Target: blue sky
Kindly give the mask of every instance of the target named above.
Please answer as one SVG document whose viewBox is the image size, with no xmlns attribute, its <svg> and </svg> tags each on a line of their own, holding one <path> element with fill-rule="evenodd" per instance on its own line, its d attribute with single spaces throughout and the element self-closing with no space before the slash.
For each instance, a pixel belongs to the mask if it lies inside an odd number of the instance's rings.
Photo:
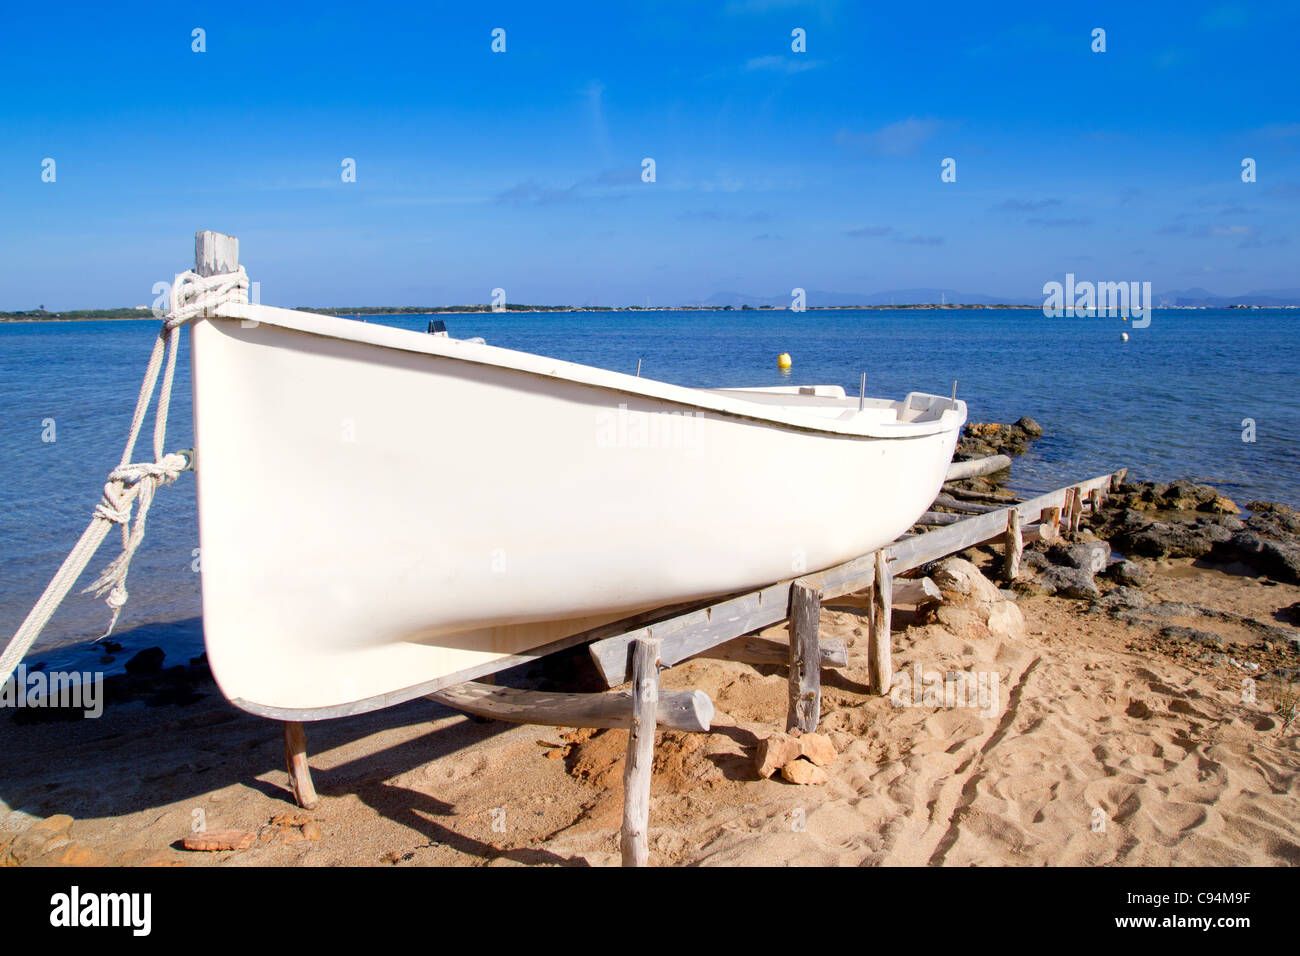
<svg viewBox="0 0 1300 956">
<path fill-rule="evenodd" d="M 317 3 L 282 9 L 270 4 L 10 5 L 0 43 L 0 309 L 93 307 L 151 302 L 151 286 L 188 266 L 194 230 L 209 227 L 240 236 L 243 261 L 271 305 L 483 303 L 500 286 L 512 302 L 668 304 L 699 300 L 720 291 L 783 296 L 793 287 L 854 293 L 926 286 L 1036 299 L 1044 283 L 1072 271 L 1082 279 L 1151 281 L 1157 291 L 1201 286 L 1220 295 L 1299 286 L 1295 222 L 1300 211 L 1300 109 L 1295 70 L 1300 8 L 1290 3 L 1033 4 L 860 4 L 735 0 L 720 3 L 562 4 Z M 1242 158 L 1256 159 L 1258 182 L 1241 182 Z M 940 182 L 941 161 L 956 159 L 957 182 Z M 655 159 L 657 182 L 641 182 L 642 158 Z M 342 159 L 356 159 L 357 182 L 341 181 Z M 206 29 L 206 53 L 191 52 L 193 28 Z M 1095 27 L 1106 29 L 1106 53 L 1091 52 Z M 791 51 L 793 29 L 806 30 L 806 53 Z M 492 31 L 506 30 L 506 52 L 491 52 Z M 56 182 L 41 182 L 44 158 L 55 159 Z"/>
</svg>

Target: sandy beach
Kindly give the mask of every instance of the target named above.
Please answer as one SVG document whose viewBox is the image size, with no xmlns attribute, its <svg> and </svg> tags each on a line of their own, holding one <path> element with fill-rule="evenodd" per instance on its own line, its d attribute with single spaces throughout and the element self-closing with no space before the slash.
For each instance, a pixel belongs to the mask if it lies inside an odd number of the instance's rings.
<svg viewBox="0 0 1300 956">
<path fill-rule="evenodd" d="M 996 706 L 949 706 L 896 693 L 897 700 L 867 694 L 864 611 L 829 605 L 819 635 L 848 642 L 850 666 L 824 672 L 821 731 L 838 751 L 821 784 L 757 778 L 758 741 L 783 729 L 787 695 L 785 669 L 695 658 L 663 673 L 664 687 L 704 689 L 718 706 L 710 734 L 659 733 L 650 819 L 652 865 L 1289 865 L 1300 863 L 1300 741 L 1277 711 L 1277 702 L 1300 659 L 1292 634 L 1300 588 L 1240 567 L 1169 557 L 1133 560 L 1151 579 L 1139 592 L 1101 581 L 1109 596 L 1094 602 L 1022 589 L 1011 615 L 971 595 L 947 594 L 942 605 L 919 614 L 896 608 L 893 637 L 895 674 L 996 674 Z M 468 718 L 426 701 L 343 720 L 307 725 L 309 755 L 320 803 L 312 812 L 298 811 L 287 788 L 279 726 L 233 709 L 211 683 L 195 678 L 192 694 L 142 694 L 127 702 L 111 702 L 99 720 L 19 722 L 8 713 L 0 743 L 0 859 L 8 865 L 246 866 L 251 865 L 617 865 L 625 731 L 574 731 Z M 512 674 L 515 683 L 544 689 L 599 690 L 597 675 L 581 648 Z M 199 830 L 242 832 L 247 849 L 189 852 L 180 842 Z M 986 566 L 997 559 L 993 548 L 967 555 Z"/>
</svg>

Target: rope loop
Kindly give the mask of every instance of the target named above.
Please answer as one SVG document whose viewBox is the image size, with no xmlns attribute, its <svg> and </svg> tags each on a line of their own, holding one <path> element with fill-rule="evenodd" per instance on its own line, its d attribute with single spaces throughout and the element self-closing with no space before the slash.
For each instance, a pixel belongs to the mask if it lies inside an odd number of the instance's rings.
<svg viewBox="0 0 1300 956">
<path fill-rule="evenodd" d="M 88 526 L 0 656 L 0 687 L 6 682 L 77 579 L 113 525 L 121 526 L 124 549 L 86 590 L 104 597 L 113 615 L 103 637 L 110 635 L 129 596 L 125 585 L 131 559 L 143 540 L 146 518 L 156 490 L 175 481 L 183 471 L 193 468 L 193 453 L 164 454 L 163 448 L 181 326 L 199 317 L 212 317 L 222 304 L 247 304 L 249 281 L 242 266 L 234 272 L 204 277 L 190 270 L 175 277 L 171 292 L 170 309 L 155 341 L 137 401 L 128 438 L 118 467 L 110 472 Z M 154 461 L 134 463 L 130 461 L 161 371 L 162 378 L 154 424 Z M 138 504 L 132 521 L 132 504 Z"/>
</svg>

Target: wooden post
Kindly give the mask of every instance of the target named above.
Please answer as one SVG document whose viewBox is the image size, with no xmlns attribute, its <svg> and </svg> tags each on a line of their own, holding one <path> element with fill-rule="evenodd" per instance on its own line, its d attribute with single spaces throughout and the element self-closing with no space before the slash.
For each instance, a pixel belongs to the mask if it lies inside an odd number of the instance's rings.
<svg viewBox="0 0 1300 956">
<path fill-rule="evenodd" d="M 632 657 L 633 708 L 624 775 L 624 803 L 621 836 L 622 861 L 624 866 L 645 866 L 648 862 L 648 820 L 659 686 L 658 668 L 662 638 L 640 637 L 633 642 L 631 651 Z"/>
<path fill-rule="evenodd" d="M 195 272 L 202 277 L 237 272 L 239 262 L 238 247 L 238 238 L 211 231 L 198 231 L 195 237 Z"/>
<path fill-rule="evenodd" d="M 306 739 L 302 723 L 294 721 L 287 721 L 283 723 L 285 751 L 287 770 L 292 791 L 299 806 L 309 810 L 314 808 L 319 801 L 314 788 L 306 755 Z"/>
<path fill-rule="evenodd" d="M 1080 528 L 1080 524 L 1082 515 L 1084 496 L 1081 488 L 1075 486 L 1072 490 L 1072 498 L 1073 502 L 1071 514 L 1070 530 L 1072 534 L 1077 534 Z"/>
<path fill-rule="evenodd" d="M 1061 506 L 1052 506 L 1042 510 L 1040 517 L 1040 537 L 1044 542 L 1051 543 L 1059 538 L 1062 510 Z"/>
<path fill-rule="evenodd" d="M 820 663 L 821 655 L 818 635 L 822 593 L 820 589 L 796 580 L 791 589 L 789 628 L 789 701 L 786 725 L 786 731 L 796 728 L 804 732 L 816 731 L 820 715 Z"/>
<path fill-rule="evenodd" d="M 1102 509 L 1105 499 L 1105 495 L 1101 488 L 1094 488 L 1091 492 L 1091 509 L 1094 516 L 1098 515 Z"/>
<path fill-rule="evenodd" d="M 1007 528 L 1005 539 L 1005 552 L 1003 574 L 1005 580 L 1009 583 L 1015 581 L 1019 574 L 1024 543 L 1022 534 L 1020 514 L 1018 508 L 1012 508 L 1008 511 Z"/>
<path fill-rule="evenodd" d="M 891 637 L 892 609 L 892 574 L 885 553 L 882 549 L 875 556 L 875 580 L 873 590 L 873 612 L 870 624 L 870 636 L 868 650 L 869 686 L 872 693 L 883 695 L 889 692 L 892 682 Z"/>
<path fill-rule="evenodd" d="M 1118 492 L 1125 482 L 1127 473 L 1127 468 L 1121 468 L 1112 475 L 1111 490 Z"/>
</svg>

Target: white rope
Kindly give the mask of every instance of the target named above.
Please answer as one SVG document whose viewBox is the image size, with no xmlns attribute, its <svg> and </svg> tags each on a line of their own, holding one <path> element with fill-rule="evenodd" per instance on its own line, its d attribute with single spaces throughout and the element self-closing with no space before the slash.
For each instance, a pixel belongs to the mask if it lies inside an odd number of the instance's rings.
<svg viewBox="0 0 1300 956">
<path fill-rule="evenodd" d="M 105 597 L 113 616 L 101 640 L 111 633 L 129 596 L 125 585 L 131 559 L 144 538 L 146 517 L 157 489 L 173 482 L 191 464 L 187 455 L 163 452 L 180 328 L 197 317 L 211 316 L 222 303 L 247 303 L 248 279 L 242 266 L 235 272 L 203 278 L 190 270 L 177 276 L 171 290 L 170 310 L 155 341 L 138 397 L 127 442 L 118 467 L 109 474 L 100 499 L 87 528 L 0 656 L 0 687 L 6 683 L 114 524 L 122 526 L 123 550 L 86 590 Z M 130 463 L 161 369 L 163 376 L 154 423 L 154 461 L 142 463 Z M 131 519 L 131 506 L 137 503 L 134 524 Z"/>
</svg>

